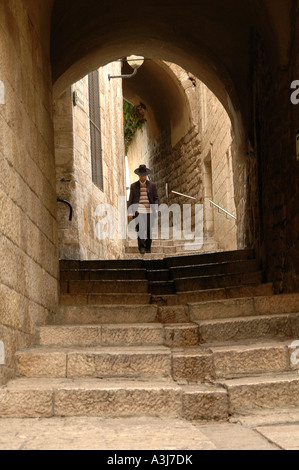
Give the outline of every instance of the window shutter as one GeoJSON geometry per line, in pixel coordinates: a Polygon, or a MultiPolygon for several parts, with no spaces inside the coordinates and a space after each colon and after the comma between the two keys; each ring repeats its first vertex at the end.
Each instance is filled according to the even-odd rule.
{"type": "Polygon", "coordinates": [[[101,130],[100,107],[99,80],[98,70],[89,74],[89,108],[90,130],[91,154],[92,175],[92,179],[95,185],[97,185],[103,192],[103,173],[101,139],[101,130]]]}

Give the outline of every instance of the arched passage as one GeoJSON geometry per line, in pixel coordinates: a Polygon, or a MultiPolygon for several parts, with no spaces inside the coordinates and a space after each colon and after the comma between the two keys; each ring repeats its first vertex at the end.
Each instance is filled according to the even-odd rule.
{"type": "Polygon", "coordinates": [[[162,2],[151,2],[148,6],[142,2],[128,2],[125,6],[121,3],[111,5],[107,2],[94,2],[90,1],[80,2],[59,1],[54,4],[52,32],[52,55],[54,90],[58,93],[64,90],[66,86],[85,75],[91,70],[131,53],[136,53],[155,59],[161,59],[178,64],[198,77],[207,85],[222,103],[233,121],[240,145],[245,137],[241,122],[248,123],[249,113],[248,78],[249,67],[248,60],[248,40],[257,9],[256,2],[226,2],[224,9],[216,8],[213,2],[193,2],[187,7],[180,2],[172,2],[171,8],[162,2]]]}
{"type": "Polygon", "coordinates": [[[12,375],[14,368],[13,350],[34,340],[34,323],[46,321],[49,313],[55,313],[58,299],[57,288],[58,270],[56,214],[57,210],[54,157],[52,109],[52,82],[56,96],[72,83],[100,65],[134,52],[150,57],[177,63],[203,80],[219,98],[232,118],[239,144],[250,138],[244,178],[247,186],[247,198],[243,202],[242,214],[250,243],[256,247],[262,260],[265,277],[274,282],[278,291],[299,291],[299,250],[298,229],[299,183],[295,139],[299,126],[299,110],[290,101],[290,84],[299,74],[298,39],[299,12],[297,0],[190,0],[187,4],[181,0],[154,0],[150,2],[93,0],[23,0],[19,2],[1,2],[1,79],[5,87],[5,105],[1,104],[1,199],[2,203],[1,248],[3,270],[1,282],[5,330],[3,343],[15,345],[7,350],[5,375],[0,370],[0,382],[12,375]]]}
{"type": "MultiPolygon", "coordinates": [[[[265,269],[272,272],[271,277],[277,277],[272,257],[279,257],[279,271],[294,270],[291,266],[286,267],[278,251],[295,249],[293,244],[287,248],[287,240],[278,233],[278,225],[267,215],[273,200],[271,196],[272,186],[267,168],[272,158],[280,161],[281,173],[285,173],[287,167],[279,150],[282,139],[291,153],[295,156],[295,143],[287,137],[287,130],[282,130],[280,122],[274,123],[281,111],[281,101],[278,96],[283,96],[285,111],[294,125],[289,106],[289,76],[295,65],[290,46],[294,36],[296,17],[296,2],[289,0],[262,1],[254,0],[241,2],[234,0],[204,2],[192,1],[186,5],[180,0],[172,2],[156,1],[148,3],[132,0],[127,3],[89,0],[55,0],[52,18],[51,54],[54,89],[54,94],[58,95],[65,87],[99,66],[133,53],[178,64],[198,77],[208,86],[221,102],[228,113],[232,122],[235,138],[235,150],[242,163],[247,160],[247,168],[242,177],[247,193],[238,210],[250,243],[261,253],[265,269]],[[274,229],[278,241],[269,243],[274,229]],[[269,121],[276,137],[269,130],[269,121]]],[[[284,177],[279,184],[283,191],[291,192],[284,177]]],[[[293,178],[292,189],[294,193],[296,184],[293,178]]],[[[294,216],[292,211],[290,223],[294,216]]]]}
{"type": "MultiPolygon", "coordinates": [[[[234,192],[233,177],[238,180],[237,154],[232,152],[232,143],[234,139],[230,119],[221,104],[208,88],[198,79],[177,65],[164,62],[147,60],[133,79],[123,81],[124,98],[137,106],[141,103],[145,106],[144,116],[146,120],[142,130],[137,131],[128,149],[127,156],[130,184],[135,181],[134,169],[142,162],[147,164],[152,170],[152,177],[157,185],[161,203],[165,203],[169,206],[180,203],[183,212],[183,205],[193,200],[177,195],[178,192],[194,199],[197,204],[203,204],[204,234],[204,250],[232,250],[246,246],[245,235],[240,224],[237,238],[237,222],[233,216],[217,211],[210,201],[212,201],[234,214],[241,199],[235,201],[234,192]]],[[[130,72],[128,65],[122,69],[126,74],[130,72]]],[[[195,221],[193,216],[192,223],[193,230],[195,221]]],[[[244,190],[242,196],[246,198],[244,190]]]]}

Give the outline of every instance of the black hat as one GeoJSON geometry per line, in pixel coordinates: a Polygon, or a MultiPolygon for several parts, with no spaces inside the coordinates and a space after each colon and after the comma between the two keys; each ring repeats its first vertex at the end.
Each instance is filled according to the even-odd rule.
{"type": "Polygon", "coordinates": [[[151,172],[152,171],[145,166],[147,165],[140,165],[138,169],[136,169],[134,173],[140,176],[145,176],[146,174],[146,176],[150,174],[151,172]]]}

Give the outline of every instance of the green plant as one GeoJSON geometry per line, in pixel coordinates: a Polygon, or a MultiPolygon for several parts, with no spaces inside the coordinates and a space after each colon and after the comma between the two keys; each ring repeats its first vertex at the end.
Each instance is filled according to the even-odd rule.
{"type": "Polygon", "coordinates": [[[128,149],[132,141],[137,130],[141,130],[146,121],[145,117],[145,112],[146,108],[144,104],[140,103],[141,105],[135,106],[124,100],[123,110],[124,122],[124,127],[125,149],[127,154],[128,149]]]}

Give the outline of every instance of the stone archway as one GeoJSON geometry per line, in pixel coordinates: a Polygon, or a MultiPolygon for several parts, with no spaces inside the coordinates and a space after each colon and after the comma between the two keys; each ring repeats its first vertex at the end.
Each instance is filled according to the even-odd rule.
{"type": "MultiPolygon", "coordinates": [[[[234,217],[218,210],[211,203],[214,194],[214,202],[234,214],[239,201],[235,201],[233,183],[234,172],[236,182],[240,173],[236,152],[232,155],[234,137],[230,120],[222,105],[207,87],[198,79],[177,65],[148,59],[133,79],[123,81],[124,98],[136,105],[142,104],[145,108],[144,115],[146,122],[142,129],[137,132],[128,150],[127,156],[131,184],[136,180],[133,171],[141,161],[152,169],[152,177],[157,184],[161,203],[169,205],[180,204],[183,212],[183,205],[193,200],[198,204],[203,204],[204,224],[204,249],[212,251],[217,250],[232,250],[246,247],[246,240],[241,224],[238,228],[239,235],[237,240],[237,222],[234,217]],[[208,176],[206,160],[209,159],[210,171],[208,176]],[[187,194],[187,198],[176,194],[187,194]],[[211,142],[213,142],[213,152],[211,152],[211,142]]],[[[127,75],[130,69],[124,66],[123,70],[127,75]]],[[[247,198],[244,190],[241,197],[247,198]]],[[[193,215],[192,222],[193,229],[195,221],[193,215]]]]}
{"type": "MultiPolygon", "coordinates": [[[[59,94],[65,87],[98,66],[132,53],[176,63],[200,78],[215,94],[230,116],[236,138],[234,145],[241,162],[246,161],[246,171],[241,174],[248,194],[245,199],[241,197],[238,212],[250,245],[255,247],[263,262],[264,269],[270,279],[277,280],[279,290],[283,288],[284,271],[292,279],[296,270],[292,259],[299,254],[294,234],[288,242],[286,232],[280,233],[281,224],[285,225],[283,212],[276,210],[275,206],[283,207],[294,193],[298,194],[297,184],[294,178],[290,187],[284,174],[289,170],[286,154],[292,154],[292,172],[295,176],[295,139],[290,140],[288,126],[292,128],[292,136],[297,131],[293,113],[295,107],[290,107],[289,90],[296,64],[294,52],[289,45],[296,40],[294,33],[298,15],[297,2],[290,0],[260,1],[254,0],[240,2],[233,0],[222,2],[205,2],[191,1],[187,6],[178,0],[171,3],[154,1],[149,4],[132,0],[126,3],[88,0],[84,1],[56,0],[54,4],[52,19],[51,57],[54,87],[54,93],[59,94]],[[281,193],[289,195],[280,198],[276,205],[273,195],[273,187],[268,169],[273,158],[277,162],[272,172],[272,178],[282,175],[278,184],[281,193]],[[287,120],[282,124],[278,117],[282,108],[282,101],[287,120]],[[281,153],[281,141],[288,151],[281,153]]],[[[294,208],[287,216],[290,231],[296,212],[294,208]]]]}
{"type": "Polygon", "coordinates": [[[1,324],[4,328],[4,343],[14,345],[7,352],[7,367],[0,380],[4,380],[12,374],[15,348],[30,344],[34,337],[34,324],[45,322],[49,314],[55,314],[58,298],[57,212],[54,156],[52,106],[53,86],[56,96],[69,85],[97,67],[134,52],[176,63],[202,79],[221,101],[234,123],[238,153],[246,162],[246,171],[243,176],[247,189],[247,197],[240,206],[240,211],[249,240],[262,261],[266,279],[275,281],[277,291],[297,291],[299,286],[298,207],[299,203],[298,166],[295,137],[299,127],[298,109],[290,102],[290,85],[299,75],[298,42],[299,9],[297,0],[243,0],[207,1],[190,0],[187,5],[181,0],[154,0],[150,2],[110,0],[24,0],[17,2],[0,2],[1,44],[1,76],[5,89],[5,105],[1,104],[1,198],[2,208],[1,241],[3,273],[0,286],[3,303],[1,324]],[[7,307],[7,299],[13,299],[7,307]]]}

